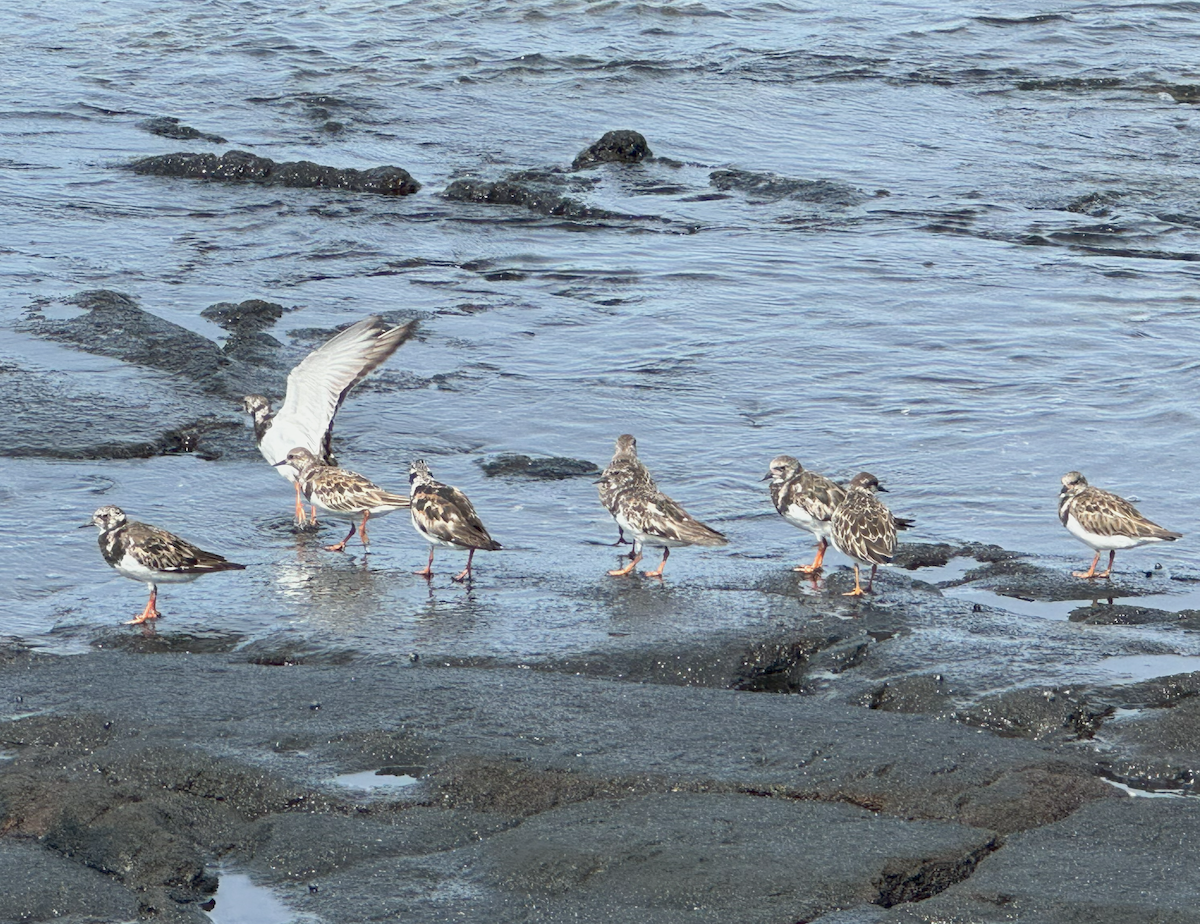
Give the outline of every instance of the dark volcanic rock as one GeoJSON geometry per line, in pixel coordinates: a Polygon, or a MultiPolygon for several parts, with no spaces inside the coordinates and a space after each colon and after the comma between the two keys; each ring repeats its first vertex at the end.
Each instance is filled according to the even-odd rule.
{"type": "Polygon", "coordinates": [[[776,201],[786,199],[832,206],[853,206],[868,200],[870,196],[854,187],[827,180],[806,180],[737,169],[724,169],[711,172],[709,178],[711,186],[722,191],[738,191],[759,200],[776,201]]]}
{"type": "Polygon", "coordinates": [[[935,922],[986,924],[1015,921],[1024,924],[1127,924],[1144,921],[1159,924],[1195,924],[1200,921],[1200,907],[1196,900],[1200,862],[1200,841],[1193,835],[1200,822],[1200,804],[1190,799],[1107,799],[1086,806],[1064,821],[1007,838],[1004,847],[981,861],[970,880],[951,887],[926,902],[898,909],[872,921],[900,924],[935,922]]]}
{"type": "Polygon", "coordinates": [[[230,302],[216,303],[202,310],[201,316],[217,324],[226,330],[233,331],[263,330],[274,325],[287,310],[282,305],[260,299],[249,299],[237,304],[230,302]]]}
{"type": "Polygon", "coordinates": [[[336,189],[399,196],[415,193],[421,187],[406,170],[393,166],[384,166],[363,170],[325,166],[306,161],[280,163],[242,151],[233,150],[219,156],[214,154],[181,152],[143,158],[128,165],[137,174],[252,183],[299,188],[336,189]]]}
{"type": "Polygon", "coordinates": [[[1166,708],[1150,709],[1133,719],[1116,723],[1105,729],[1104,738],[1113,748],[1103,756],[1108,775],[1135,788],[1153,790],[1180,790],[1190,793],[1200,792],[1200,698],[1193,695],[1178,699],[1175,704],[1166,708]]]}
{"type": "Polygon", "coordinates": [[[133,894],[111,878],[33,842],[0,839],[0,880],[3,884],[3,900],[0,904],[0,924],[30,924],[34,922],[66,921],[70,922],[134,920],[138,914],[138,902],[133,894]]]}
{"type": "Polygon", "coordinates": [[[952,708],[954,692],[943,675],[916,675],[889,680],[862,698],[861,703],[869,708],[891,712],[914,713],[946,713],[952,708]]]}
{"type": "Polygon", "coordinates": [[[562,195],[557,188],[506,179],[492,182],[473,179],[459,179],[450,183],[442,193],[443,197],[449,200],[457,201],[520,206],[541,215],[585,221],[589,220],[620,219],[633,217],[590,206],[574,198],[562,195]]]}
{"type": "Polygon", "coordinates": [[[1057,601],[1110,599],[1161,593],[1166,589],[1163,580],[1141,579],[1130,572],[1122,573],[1114,580],[1101,580],[1089,581],[1074,577],[1069,571],[1051,569],[1013,558],[1006,560],[995,560],[985,566],[971,571],[954,583],[987,589],[1001,596],[1010,596],[1028,600],[1057,601]]]}
{"type": "Polygon", "coordinates": [[[185,328],[143,310],[127,295],[107,290],[90,290],[66,300],[88,312],[66,320],[51,320],[41,317],[36,307],[30,310],[18,329],[92,353],[155,369],[173,376],[189,380],[205,391],[238,398],[258,390],[253,370],[227,357],[215,343],[185,328]]]}
{"type": "Polygon", "coordinates": [[[1053,737],[1092,738],[1101,724],[1113,711],[1112,707],[1091,704],[1076,691],[1057,689],[1021,689],[985,698],[969,707],[956,711],[955,717],[966,724],[986,728],[1004,736],[1029,738],[1037,740],[1053,737]]]}
{"type": "Polygon", "coordinates": [[[493,477],[521,477],[542,480],[557,480],[598,474],[601,470],[591,462],[561,457],[550,457],[534,458],[519,454],[502,454],[479,463],[486,475],[493,477]]]}
{"type": "Polygon", "coordinates": [[[609,162],[628,163],[637,163],[652,155],[645,138],[640,133],[630,130],[615,130],[607,132],[598,140],[579,153],[572,162],[572,169],[578,170],[609,162]]]}
{"type": "Polygon", "coordinates": [[[1079,607],[1067,614],[1070,621],[1094,625],[1166,625],[1187,629],[1200,629],[1200,610],[1187,609],[1176,612],[1151,608],[1110,603],[1096,602],[1091,605],[1079,607]]]}
{"type": "Polygon", "coordinates": [[[192,127],[181,124],[179,118],[169,117],[156,117],[139,122],[136,126],[152,134],[177,140],[201,140],[221,144],[225,144],[227,139],[218,135],[202,132],[192,127]]]}

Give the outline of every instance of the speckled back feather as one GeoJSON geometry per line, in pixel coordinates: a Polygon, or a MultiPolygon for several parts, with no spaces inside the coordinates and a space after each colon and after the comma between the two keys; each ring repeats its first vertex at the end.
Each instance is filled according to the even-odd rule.
{"type": "Polygon", "coordinates": [[[120,526],[99,534],[99,544],[106,562],[115,567],[127,554],[146,568],[165,573],[196,574],[233,570],[244,570],[245,566],[229,561],[219,554],[208,552],[165,530],[136,521],[127,521],[120,526]]]}
{"type": "Polygon", "coordinates": [[[618,513],[637,532],[645,535],[693,545],[718,546],[727,544],[727,538],[721,533],[695,519],[679,504],[654,486],[650,485],[633,485],[618,496],[618,513]]]}
{"type": "Polygon", "coordinates": [[[444,542],[452,543],[463,548],[472,548],[490,551],[502,549],[501,545],[491,538],[467,496],[456,488],[432,480],[413,482],[411,492],[411,515],[425,533],[444,542]]]}
{"type": "Polygon", "coordinates": [[[896,522],[888,508],[864,488],[852,484],[843,501],[835,510],[831,518],[832,538],[836,547],[846,555],[860,562],[874,565],[885,564],[892,560],[897,542],[896,522]]]}
{"type": "Polygon", "coordinates": [[[1126,536],[1134,538],[1152,538],[1170,541],[1181,538],[1182,534],[1168,530],[1147,519],[1127,500],[1110,492],[1091,486],[1087,486],[1060,499],[1059,518],[1065,527],[1069,516],[1073,516],[1085,530],[1099,536],[1126,536]]]}

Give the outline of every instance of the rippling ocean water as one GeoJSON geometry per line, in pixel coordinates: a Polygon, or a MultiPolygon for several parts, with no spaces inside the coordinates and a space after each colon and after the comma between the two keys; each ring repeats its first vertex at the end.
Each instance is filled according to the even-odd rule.
{"type": "MultiPolygon", "coordinates": [[[[780,451],[837,478],[867,468],[888,484],[894,509],[919,521],[915,540],[980,540],[1084,567],[1091,556],[1055,521],[1060,474],[1077,468],[1189,538],[1117,560],[1195,571],[1198,350],[1200,3],[972,4],[641,3],[83,2],[0,11],[7,49],[0,59],[0,383],[9,382],[5,413],[22,419],[18,380],[119,405],[136,370],[41,341],[16,329],[32,302],[103,287],[132,295],[145,310],[218,341],[225,333],[199,315],[212,303],[261,297],[293,308],[272,332],[333,327],[374,311],[423,318],[423,341],[405,346],[388,366],[403,387],[362,388],[339,415],[340,461],[386,484],[403,487],[410,458],[425,456],[438,476],[465,489],[507,552],[476,556],[479,579],[470,594],[449,586],[452,552],[432,590],[412,575],[426,552],[401,514],[372,527],[373,555],[331,559],[280,527],[291,491],[252,449],[209,462],[184,455],[129,461],[0,460],[3,632],[66,648],[141,607],[142,591],[103,566],[92,534],[70,530],[107,502],[254,566],[163,593],[162,608],[172,620],[396,652],[446,641],[480,653],[573,651],[630,632],[666,637],[693,630],[692,595],[725,588],[729,623],[770,617],[776,604],[748,590],[757,576],[806,557],[807,540],[776,517],[759,478],[780,451]],[[664,489],[732,538],[728,550],[677,552],[663,588],[605,583],[614,529],[586,479],[542,483],[485,477],[477,463],[506,451],[604,462],[620,432],[632,432],[664,489]],[[121,167],[146,154],[233,150],[344,167],[403,166],[424,186],[410,197],[229,185],[135,175],[121,167]],[[608,129],[641,131],[656,159],[572,174],[572,197],[624,217],[577,220],[441,197],[452,180],[560,168],[608,129]],[[138,126],[165,116],[229,141],[162,139],[138,126]]],[[[130,398],[127,439],[164,428],[154,403],[130,398]]],[[[30,413],[30,429],[79,425],[30,413]]]]}

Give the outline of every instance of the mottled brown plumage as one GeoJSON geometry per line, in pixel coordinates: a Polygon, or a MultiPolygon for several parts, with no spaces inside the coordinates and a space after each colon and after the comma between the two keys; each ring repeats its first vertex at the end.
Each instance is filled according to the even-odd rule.
{"type": "Polygon", "coordinates": [[[1063,476],[1059,499],[1058,513],[1061,522],[1075,537],[1095,551],[1095,557],[1088,572],[1072,572],[1076,576],[1085,578],[1110,577],[1116,550],[1133,548],[1154,542],[1171,541],[1181,538],[1182,534],[1164,528],[1144,517],[1130,502],[1115,494],[1089,485],[1082,473],[1072,471],[1063,476]],[[1095,571],[1101,552],[1106,550],[1110,552],[1107,570],[1101,572],[1095,571]]]}
{"type": "Polygon", "coordinates": [[[821,474],[804,469],[799,461],[790,456],[780,455],[771,461],[768,473],[763,480],[771,479],[769,487],[774,506],[788,522],[813,534],[819,542],[813,564],[797,566],[794,570],[811,575],[821,569],[831,532],[830,522],[834,511],[845,498],[846,490],[821,474]]]}
{"type": "Polygon", "coordinates": [[[661,577],[671,548],[693,545],[718,546],[728,543],[725,536],[692,517],[683,507],[660,490],[646,470],[645,475],[628,478],[614,494],[614,518],[623,532],[627,531],[635,538],[630,563],[623,568],[610,571],[611,575],[620,576],[629,574],[641,559],[643,547],[647,545],[663,548],[663,557],[656,571],[645,572],[647,576],[661,577]]]}
{"type": "Polygon", "coordinates": [[[96,510],[91,522],[85,525],[99,527],[99,547],[106,562],[123,576],[147,584],[151,591],[149,602],[143,612],[130,623],[142,623],[161,616],[156,607],[157,584],[190,582],[205,574],[233,570],[243,570],[245,566],[227,560],[216,553],[208,552],[165,530],[143,523],[129,520],[120,508],[109,505],[96,510]]]}
{"type": "Polygon", "coordinates": [[[864,593],[860,583],[859,564],[869,564],[873,567],[866,591],[870,591],[878,565],[890,563],[898,540],[896,520],[886,506],[873,495],[879,488],[878,478],[864,471],[855,476],[848,485],[846,496],[831,516],[831,531],[833,543],[841,552],[854,560],[855,588],[846,595],[856,596],[864,593]]]}
{"type": "Polygon", "coordinates": [[[350,531],[340,543],[326,548],[331,551],[344,551],[347,541],[358,531],[365,550],[368,546],[367,521],[409,506],[409,497],[387,491],[355,472],[321,463],[310,451],[302,447],[295,447],[287,453],[286,458],[279,465],[289,464],[297,475],[297,482],[305,496],[316,506],[336,517],[351,521],[350,531]]]}
{"type": "Polygon", "coordinates": [[[436,481],[424,460],[417,460],[410,464],[410,517],[415,530],[431,544],[427,568],[415,573],[432,578],[432,566],[435,546],[440,545],[469,550],[466,568],[453,579],[461,582],[471,577],[473,554],[478,549],[489,551],[500,550],[502,546],[492,539],[467,496],[458,489],[436,481]]]}
{"type": "MultiPolygon", "coordinates": [[[[637,457],[636,440],[632,435],[624,434],[617,438],[612,459],[597,482],[600,501],[615,519],[620,495],[635,485],[653,486],[654,482],[649,472],[637,457]]],[[[626,542],[623,529],[618,522],[619,534],[617,545],[626,542]]]]}

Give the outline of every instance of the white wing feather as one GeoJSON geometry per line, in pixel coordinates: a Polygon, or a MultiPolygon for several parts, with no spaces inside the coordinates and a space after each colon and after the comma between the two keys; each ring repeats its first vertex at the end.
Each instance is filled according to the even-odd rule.
{"type": "Polygon", "coordinates": [[[312,352],[289,373],[285,400],[280,410],[273,418],[260,447],[268,461],[280,461],[291,448],[304,447],[319,458],[323,456],[325,439],[334,418],[349,389],[385,360],[415,332],[415,321],[389,330],[379,316],[370,316],[352,325],[312,352]]]}

